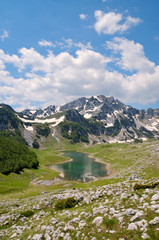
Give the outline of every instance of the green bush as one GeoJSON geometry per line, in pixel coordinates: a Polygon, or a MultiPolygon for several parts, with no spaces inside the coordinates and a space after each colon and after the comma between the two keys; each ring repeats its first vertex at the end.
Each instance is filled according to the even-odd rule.
{"type": "Polygon", "coordinates": [[[30,217],[33,215],[34,215],[34,213],[36,212],[29,210],[25,211],[20,213],[21,216],[30,217]]]}
{"type": "Polygon", "coordinates": [[[88,137],[87,131],[86,127],[84,127],[78,123],[76,122],[69,122],[63,121],[65,122],[60,123],[61,132],[63,137],[70,139],[72,143],[76,143],[81,141],[88,142],[89,142],[88,137]],[[70,134],[69,132],[70,130],[70,134]]]}
{"type": "Polygon", "coordinates": [[[57,210],[61,210],[67,208],[71,208],[75,206],[78,202],[77,200],[72,197],[70,197],[70,198],[58,200],[55,205],[55,209],[57,210]]]}
{"type": "Polygon", "coordinates": [[[36,139],[35,139],[33,143],[33,148],[38,149],[39,149],[40,145],[39,147],[39,144],[36,139]]]}
{"type": "Polygon", "coordinates": [[[109,219],[108,217],[104,217],[103,222],[104,225],[109,229],[113,229],[113,227],[117,224],[117,220],[115,219],[109,219]]]}
{"type": "Polygon", "coordinates": [[[159,185],[159,182],[155,182],[157,183],[142,184],[136,183],[134,187],[134,190],[144,189],[149,188],[154,188],[159,185]]]}
{"type": "Polygon", "coordinates": [[[49,128],[48,124],[44,123],[46,124],[40,124],[36,125],[36,128],[35,126],[37,134],[47,137],[48,136],[50,132],[50,128],[49,128]]]}
{"type": "Polygon", "coordinates": [[[135,138],[134,141],[134,143],[142,143],[144,141],[141,139],[135,138]]]}

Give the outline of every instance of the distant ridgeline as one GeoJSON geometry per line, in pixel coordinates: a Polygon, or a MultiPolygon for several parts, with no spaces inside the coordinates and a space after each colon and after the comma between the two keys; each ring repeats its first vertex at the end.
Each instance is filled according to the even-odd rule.
{"type": "Polygon", "coordinates": [[[37,159],[37,157],[35,153],[29,150],[27,143],[23,135],[22,136],[23,130],[23,122],[19,119],[18,118],[15,112],[11,107],[7,105],[1,104],[0,107],[0,173],[7,174],[11,173],[12,172],[18,173],[24,169],[25,168],[38,168],[39,163],[37,159]]]}

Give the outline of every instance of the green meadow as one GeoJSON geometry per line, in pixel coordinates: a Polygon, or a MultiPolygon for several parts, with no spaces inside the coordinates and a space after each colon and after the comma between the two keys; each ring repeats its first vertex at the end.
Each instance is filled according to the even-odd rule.
{"type": "Polygon", "coordinates": [[[48,192],[60,189],[75,188],[87,188],[94,187],[116,182],[127,179],[133,174],[135,174],[144,179],[159,177],[159,157],[158,153],[159,149],[159,141],[150,140],[146,142],[140,143],[123,143],[107,144],[109,143],[94,145],[89,145],[81,143],[74,144],[70,144],[68,140],[66,140],[61,137],[58,143],[54,138],[49,137],[46,143],[44,144],[42,149],[34,149],[34,151],[37,155],[40,165],[38,169],[36,170],[25,169],[24,171],[19,174],[12,173],[7,175],[0,174],[0,191],[1,199],[16,197],[20,197],[20,198],[37,195],[44,191],[48,192]],[[48,165],[63,162],[70,159],[62,155],[63,151],[67,150],[85,152],[92,155],[94,159],[99,160],[107,164],[108,171],[110,175],[102,179],[86,183],[75,182],[62,180],[63,181],[56,182],[50,186],[46,186],[41,184],[39,186],[37,183],[43,180],[50,180],[58,177],[59,173],[49,168],[48,165]]]}

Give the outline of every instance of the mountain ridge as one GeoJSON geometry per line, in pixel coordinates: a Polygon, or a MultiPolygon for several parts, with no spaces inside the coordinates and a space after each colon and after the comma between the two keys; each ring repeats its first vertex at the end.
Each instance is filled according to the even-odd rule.
{"type": "MultiPolygon", "coordinates": [[[[134,139],[139,139],[144,140],[148,138],[159,138],[159,109],[155,109],[149,108],[147,111],[143,110],[139,110],[131,106],[126,105],[113,97],[107,97],[103,95],[91,96],[90,98],[82,97],[61,106],[56,107],[55,105],[51,105],[45,108],[32,110],[27,109],[19,113],[13,110],[15,116],[23,126],[21,130],[22,134],[30,146],[33,146],[33,141],[39,142],[44,141],[45,136],[41,136],[37,133],[45,132],[47,126],[50,130],[50,134],[57,139],[56,132],[64,137],[69,139],[74,142],[82,141],[81,138],[86,142],[92,143],[109,142],[119,142],[134,141],[134,139]],[[84,137],[81,137],[83,133],[84,137]]],[[[5,105],[1,104],[0,106],[1,110],[5,105]]],[[[0,125],[1,127],[1,120],[0,125]]]]}

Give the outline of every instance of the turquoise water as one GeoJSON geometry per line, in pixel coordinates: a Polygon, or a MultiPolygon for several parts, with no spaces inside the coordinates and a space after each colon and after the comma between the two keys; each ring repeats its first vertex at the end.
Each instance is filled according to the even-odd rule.
{"type": "Polygon", "coordinates": [[[64,176],[64,179],[69,180],[79,181],[86,182],[93,180],[96,178],[101,177],[107,176],[107,174],[106,165],[102,163],[94,161],[94,159],[90,158],[87,154],[78,152],[74,152],[70,151],[69,152],[65,152],[64,155],[74,160],[72,161],[60,164],[53,165],[53,169],[54,168],[57,170],[62,172],[64,176]]]}

